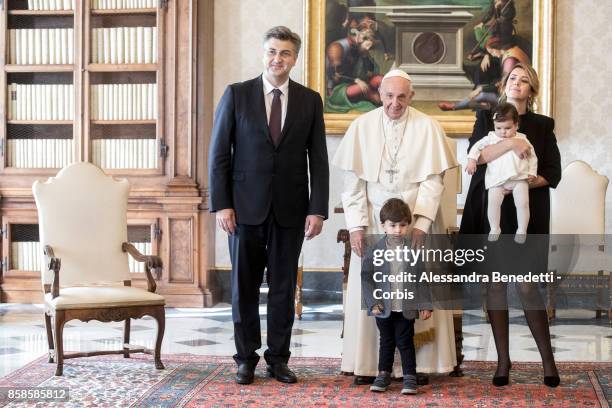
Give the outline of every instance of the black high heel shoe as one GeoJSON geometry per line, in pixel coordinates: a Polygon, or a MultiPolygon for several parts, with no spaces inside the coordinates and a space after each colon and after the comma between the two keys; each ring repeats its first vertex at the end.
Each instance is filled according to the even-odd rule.
{"type": "Polygon", "coordinates": [[[499,387],[504,386],[509,384],[509,372],[512,366],[510,362],[508,369],[508,375],[506,376],[494,376],[492,380],[492,384],[497,387],[499,387]]]}
{"type": "Polygon", "coordinates": [[[544,380],[543,383],[547,386],[553,388],[559,386],[560,382],[560,377],[557,375],[553,376],[544,376],[544,380]]]}

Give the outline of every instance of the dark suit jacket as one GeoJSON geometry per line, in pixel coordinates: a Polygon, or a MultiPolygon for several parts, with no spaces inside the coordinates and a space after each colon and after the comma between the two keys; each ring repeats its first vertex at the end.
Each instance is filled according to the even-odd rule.
{"type": "Polygon", "coordinates": [[[319,94],[291,80],[289,84],[287,111],[280,144],[275,148],[270,135],[265,108],[262,77],[260,76],[251,80],[228,86],[217,108],[213,129],[209,160],[210,212],[233,207],[239,224],[256,225],[263,223],[271,209],[278,224],[284,227],[303,227],[306,215],[328,216],[329,172],[322,102],[319,94]]]}
{"type": "MultiPolygon", "coordinates": [[[[390,262],[385,261],[382,265],[378,267],[374,265],[374,251],[387,249],[386,237],[383,237],[376,243],[366,248],[362,263],[361,273],[362,293],[362,307],[365,307],[369,316],[374,316],[371,309],[376,305],[382,306],[382,314],[375,317],[380,318],[387,318],[391,315],[392,303],[391,299],[374,299],[374,290],[379,289],[386,293],[391,293],[391,283],[387,281],[383,282],[374,282],[374,272],[381,272],[383,276],[388,277],[391,273],[390,262]]],[[[402,300],[402,312],[404,317],[409,320],[418,319],[420,310],[433,310],[430,288],[427,283],[418,282],[419,274],[424,270],[422,265],[419,261],[413,266],[406,262],[403,262],[399,272],[414,273],[417,277],[417,282],[413,283],[409,282],[400,283],[401,289],[409,292],[413,292],[414,299],[408,299],[402,300]]],[[[404,246],[411,247],[410,240],[405,240],[404,246]]]]}

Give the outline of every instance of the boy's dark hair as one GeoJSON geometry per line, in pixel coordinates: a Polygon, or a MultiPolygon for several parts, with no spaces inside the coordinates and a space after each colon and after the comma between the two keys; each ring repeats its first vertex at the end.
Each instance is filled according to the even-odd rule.
{"type": "Polygon", "coordinates": [[[409,207],[403,200],[395,198],[391,198],[385,202],[380,212],[380,220],[382,224],[388,220],[392,222],[398,222],[405,221],[410,223],[412,219],[411,213],[409,207]]]}
{"type": "Polygon", "coordinates": [[[513,123],[518,123],[519,119],[519,115],[517,110],[514,105],[509,103],[505,102],[499,104],[494,108],[493,113],[493,120],[496,122],[501,122],[509,120],[513,120],[513,123]]]}
{"type": "Polygon", "coordinates": [[[301,40],[298,34],[294,33],[288,28],[284,26],[275,26],[268,30],[264,35],[263,40],[263,44],[267,41],[272,38],[282,41],[289,41],[293,44],[296,54],[300,54],[299,53],[301,46],[301,40]]]}

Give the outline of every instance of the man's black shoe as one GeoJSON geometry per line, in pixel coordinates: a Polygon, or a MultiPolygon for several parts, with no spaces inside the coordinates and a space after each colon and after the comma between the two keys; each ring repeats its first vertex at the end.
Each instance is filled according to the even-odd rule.
{"type": "Polygon", "coordinates": [[[236,383],[241,384],[251,384],[254,380],[254,367],[251,367],[249,364],[243,363],[238,365],[238,369],[237,370],[235,379],[236,383]]]}
{"type": "Polygon", "coordinates": [[[372,376],[355,376],[354,383],[356,385],[364,385],[373,384],[376,377],[372,376]]]}
{"type": "Polygon", "coordinates": [[[295,374],[289,369],[286,363],[275,363],[267,366],[267,370],[270,376],[281,382],[288,383],[293,383],[297,382],[297,378],[295,374]]]}
{"type": "Polygon", "coordinates": [[[429,377],[427,374],[421,373],[417,373],[417,385],[427,385],[429,382],[429,377]]]}

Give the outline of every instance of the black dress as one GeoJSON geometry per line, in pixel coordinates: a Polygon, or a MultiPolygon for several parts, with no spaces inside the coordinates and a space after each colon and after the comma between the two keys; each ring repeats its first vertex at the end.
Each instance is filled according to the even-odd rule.
{"type": "MultiPolygon", "coordinates": [[[[546,116],[529,112],[520,116],[518,131],[525,135],[534,148],[538,161],[537,173],[548,181],[549,185],[529,190],[530,219],[527,234],[548,234],[550,221],[550,202],[549,187],[555,188],[561,179],[561,161],[554,130],[554,120],[546,116]]],[[[490,229],[487,217],[487,192],[485,188],[485,178],[486,164],[479,166],[471,179],[459,232],[465,234],[488,234],[490,229]]],[[[500,226],[503,234],[515,234],[517,227],[516,210],[512,195],[506,196],[502,204],[500,226]]],[[[494,129],[490,111],[481,110],[477,112],[477,117],[472,135],[469,140],[469,149],[479,140],[494,129]]]]}

